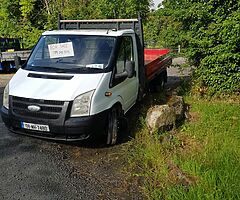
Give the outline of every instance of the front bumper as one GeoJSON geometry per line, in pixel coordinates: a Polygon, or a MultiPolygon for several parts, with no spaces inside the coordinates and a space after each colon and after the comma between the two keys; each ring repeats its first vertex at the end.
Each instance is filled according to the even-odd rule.
{"type": "Polygon", "coordinates": [[[9,130],[15,133],[41,138],[48,139],[64,141],[74,141],[83,140],[94,134],[98,134],[102,132],[106,125],[107,121],[108,111],[105,111],[98,114],[92,116],[71,118],[60,120],[54,120],[38,119],[28,118],[22,119],[13,115],[6,109],[2,106],[1,113],[2,119],[5,124],[9,130]],[[50,132],[44,132],[32,130],[24,129],[21,126],[21,122],[24,122],[38,124],[49,125],[50,132]]]}

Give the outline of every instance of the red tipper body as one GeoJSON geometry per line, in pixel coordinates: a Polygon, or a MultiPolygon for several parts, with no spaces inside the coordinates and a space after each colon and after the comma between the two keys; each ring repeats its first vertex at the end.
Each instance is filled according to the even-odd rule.
{"type": "Polygon", "coordinates": [[[151,81],[153,79],[163,71],[171,64],[172,60],[170,56],[168,55],[170,51],[169,49],[144,49],[144,57],[146,73],[146,77],[148,81],[151,81]]]}

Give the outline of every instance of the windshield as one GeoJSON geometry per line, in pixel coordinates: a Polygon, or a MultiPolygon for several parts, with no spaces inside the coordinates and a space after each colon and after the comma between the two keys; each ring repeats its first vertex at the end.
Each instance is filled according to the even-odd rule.
{"type": "Polygon", "coordinates": [[[86,72],[100,72],[107,67],[109,62],[115,41],[114,37],[95,36],[77,35],[50,35],[46,36],[42,36],[39,41],[31,55],[24,69],[36,71],[45,71],[77,73],[86,72]]]}

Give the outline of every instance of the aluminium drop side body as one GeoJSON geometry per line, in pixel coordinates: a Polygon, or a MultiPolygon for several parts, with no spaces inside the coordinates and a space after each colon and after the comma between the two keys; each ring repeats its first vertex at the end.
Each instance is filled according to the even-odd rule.
{"type": "Polygon", "coordinates": [[[35,47],[26,63],[20,68],[7,85],[4,91],[3,105],[1,111],[2,118],[7,127],[13,132],[48,139],[73,141],[85,139],[93,134],[97,134],[104,130],[107,136],[107,143],[112,144],[116,143],[118,131],[118,119],[124,114],[143,96],[146,89],[147,82],[157,77],[165,75],[164,80],[166,82],[166,68],[172,60],[168,57],[160,57],[156,54],[166,54],[169,52],[153,52],[156,50],[145,51],[146,67],[144,64],[144,57],[143,40],[141,19],[113,20],[63,20],[59,21],[59,30],[44,32],[35,47]]]}
{"type": "Polygon", "coordinates": [[[21,47],[20,42],[18,38],[0,38],[0,73],[15,71],[16,71],[16,67],[14,62],[15,60],[15,56],[19,56],[21,59],[22,63],[23,63],[27,60],[29,56],[31,51],[29,50],[22,50],[21,47]]]}

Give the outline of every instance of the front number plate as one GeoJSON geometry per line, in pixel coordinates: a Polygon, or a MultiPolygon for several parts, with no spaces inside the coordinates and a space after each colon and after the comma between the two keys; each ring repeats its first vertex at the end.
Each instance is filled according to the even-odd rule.
{"type": "Polygon", "coordinates": [[[31,123],[21,122],[21,127],[25,129],[40,131],[46,132],[50,132],[49,126],[47,125],[35,124],[31,123]]]}

